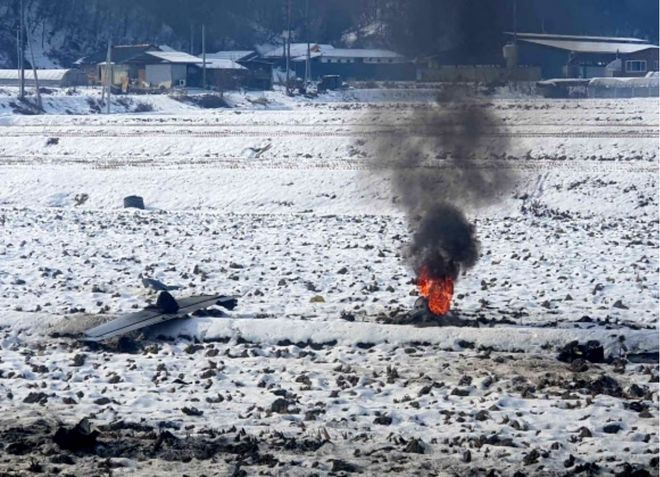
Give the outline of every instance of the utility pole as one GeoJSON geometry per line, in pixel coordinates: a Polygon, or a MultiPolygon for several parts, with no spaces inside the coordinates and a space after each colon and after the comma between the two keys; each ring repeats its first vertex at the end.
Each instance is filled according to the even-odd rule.
{"type": "Polygon", "coordinates": [[[306,62],[305,77],[305,84],[309,84],[311,81],[311,47],[310,40],[311,42],[310,35],[310,15],[309,8],[310,4],[309,0],[306,0],[306,20],[307,52],[306,62]]]}
{"type": "Polygon", "coordinates": [[[514,37],[513,35],[514,40],[514,44],[517,43],[517,0],[513,0],[513,29],[514,37]]]}
{"type": "Polygon", "coordinates": [[[205,30],[205,26],[203,23],[202,28],[202,48],[203,70],[203,89],[207,89],[206,58],[206,46],[205,35],[206,37],[205,30]]]}
{"type": "MultiPolygon", "coordinates": [[[[21,54],[20,33],[20,27],[17,27],[16,32],[17,58],[17,79],[20,81],[21,64],[20,59],[21,54]]],[[[20,97],[20,92],[19,95],[20,97]]]]}
{"type": "Polygon", "coordinates": [[[19,76],[19,98],[22,100],[25,96],[25,83],[24,60],[24,1],[20,0],[19,23],[19,67],[20,71],[19,76]]]}
{"type": "Polygon", "coordinates": [[[33,78],[35,83],[36,91],[37,106],[40,111],[43,111],[43,107],[39,82],[38,75],[34,53],[32,44],[32,40],[30,35],[30,31],[27,27],[27,23],[25,23],[24,27],[31,57],[31,65],[33,73],[33,78]]]}
{"type": "Polygon", "coordinates": [[[111,60],[112,61],[111,55],[112,45],[110,38],[108,41],[108,45],[106,61],[106,67],[105,71],[106,75],[106,93],[107,97],[106,108],[106,114],[110,114],[111,93],[112,81],[112,74],[113,76],[111,60]]]}
{"type": "Polygon", "coordinates": [[[287,0],[287,18],[286,53],[286,91],[289,96],[291,94],[290,85],[290,57],[291,35],[291,24],[292,8],[292,4],[291,0],[287,0]]]}
{"type": "Polygon", "coordinates": [[[190,55],[194,55],[194,25],[191,21],[190,26],[190,40],[189,51],[190,55]]]}

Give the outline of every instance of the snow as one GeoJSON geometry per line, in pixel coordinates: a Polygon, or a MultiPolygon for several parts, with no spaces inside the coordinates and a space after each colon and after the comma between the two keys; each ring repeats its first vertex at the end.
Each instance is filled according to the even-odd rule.
{"type": "Polygon", "coordinates": [[[162,60],[169,63],[192,64],[200,63],[203,61],[199,58],[191,55],[184,52],[176,51],[147,51],[146,54],[162,60]]]}
{"type": "MultiPolygon", "coordinates": [[[[392,177],[378,160],[378,150],[403,151],[393,132],[409,123],[411,110],[429,107],[433,88],[330,92],[314,100],[287,97],[280,92],[225,94],[232,108],[202,110],[163,95],[129,96],[108,115],[93,114],[88,102],[98,99],[98,91],[82,88],[43,96],[49,114],[34,116],[13,113],[14,89],[0,94],[0,290],[0,397],[1,410],[0,433],[13,425],[52,415],[70,425],[89,415],[97,426],[122,420],[154,426],[168,422],[177,436],[204,436],[208,429],[241,440],[240,428],[281,461],[274,470],[252,463],[249,472],[330,473],[338,456],[376,474],[398,465],[402,474],[467,473],[476,468],[497,468],[503,473],[567,472],[564,462],[573,454],[579,464],[596,461],[606,474],[627,462],[651,469],[650,459],[657,455],[658,363],[634,364],[633,357],[658,352],[658,105],[649,99],[564,100],[492,98],[487,106],[500,119],[493,137],[505,132],[512,141],[504,156],[485,144],[474,167],[507,167],[516,173],[516,186],[495,205],[465,211],[476,224],[482,253],[479,263],[458,279],[453,310],[465,319],[507,320],[494,326],[419,328],[384,323],[390,315],[408,311],[417,297],[411,271],[400,256],[410,232],[390,186],[392,177]],[[67,335],[142,307],[156,297],[141,285],[140,274],[180,287],[176,295],[219,293],[238,295],[239,306],[224,317],[201,317],[171,322],[146,331],[137,354],[86,347],[67,335]],[[598,340],[613,363],[590,363],[584,372],[556,360],[557,351],[571,341],[598,340]],[[315,452],[279,447],[278,439],[306,439],[326,432],[331,440],[315,452]],[[122,209],[122,198],[135,194],[144,197],[147,211],[122,209]],[[279,395],[300,411],[281,414],[269,410],[279,395]],[[426,451],[418,455],[402,451],[413,437],[423,439],[426,451]],[[622,390],[604,391],[594,386],[606,377],[617,380],[622,390]],[[514,448],[478,440],[492,435],[513,439],[514,448]],[[549,455],[527,466],[522,461],[534,448],[549,455]],[[39,390],[48,396],[44,405],[23,400],[39,390]],[[153,112],[131,113],[139,101],[153,105],[153,112]],[[606,434],[604,424],[620,423],[620,433],[606,434]],[[204,412],[202,417],[181,412],[191,405],[204,412]],[[382,415],[392,417],[391,426],[373,423],[382,415]],[[73,363],[77,354],[87,355],[83,365],[73,363]],[[104,406],[94,402],[103,396],[113,400],[104,406]],[[593,437],[576,437],[583,426],[593,437]],[[615,363],[630,358],[622,372],[615,363]],[[477,411],[487,411],[489,418],[475,418],[477,411]],[[472,463],[461,456],[470,449],[472,463]]],[[[157,457],[147,462],[126,448],[121,463],[136,476],[165,472],[233,472],[233,457],[166,463],[157,457]]],[[[76,456],[75,474],[92,474],[99,465],[94,456],[76,456]]],[[[428,151],[429,167],[449,167],[438,151],[428,151]]],[[[28,459],[13,455],[7,465],[27,469],[28,459]]],[[[126,443],[139,432],[116,437],[126,443]]],[[[101,437],[110,446],[109,430],[101,437]]]]}
{"type": "Polygon", "coordinates": [[[625,78],[621,77],[603,78],[593,78],[588,83],[590,87],[619,88],[652,88],[657,90],[660,86],[660,78],[657,76],[650,76],[636,78],[632,77],[625,78]]]}
{"type": "MultiPolygon", "coordinates": [[[[54,81],[58,81],[62,80],[70,69],[39,69],[37,72],[38,78],[42,80],[54,81]]],[[[19,76],[18,70],[14,69],[4,69],[0,71],[0,80],[17,80],[19,76]]],[[[34,71],[28,68],[25,72],[25,78],[29,80],[34,80],[34,71]]]]}
{"type": "MultiPolygon", "coordinates": [[[[284,318],[273,320],[198,318],[181,323],[167,323],[152,330],[153,336],[195,336],[211,341],[223,338],[241,338],[251,342],[272,345],[288,340],[294,343],[325,343],[334,342],[343,346],[362,344],[382,344],[401,345],[424,342],[446,349],[458,351],[462,350],[460,343],[465,342],[473,343],[476,347],[489,348],[504,352],[542,353],[544,347],[560,347],[574,340],[582,342],[596,340],[605,345],[607,356],[617,357],[623,354],[617,335],[608,330],[542,329],[509,329],[503,338],[501,329],[479,329],[454,327],[428,328],[401,327],[397,325],[383,325],[372,323],[353,323],[337,320],[323,322],[294,320],[284,318]]],[[[657,348],[657,331],[646,330],[626,334],[626,351],[633,353],[646,352],[657,348]]]]}
{"type": "Polygon", "coordinates": [[[234,61],[227,59],[214,58],[207,56],[206,64],[206,68],[211,69],[220,69],[243,70],[248,69],[234,61]]]}
{"type": "Polygon", "coordinates": [[[212,53],[208,53],[206,58],[219,59],[225,59],[234,61],[238,61],[256,53],[252,50],[225,50],[212,53]]]}

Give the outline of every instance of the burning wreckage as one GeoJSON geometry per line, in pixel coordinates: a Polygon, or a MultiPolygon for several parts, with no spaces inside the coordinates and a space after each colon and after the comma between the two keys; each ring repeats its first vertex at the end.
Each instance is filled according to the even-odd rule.
{"type": "Polygon", "coordinates": [[[479,159],[487,147],[496,154],[505,155],[508,147],[506,135],[501,133],[503,126],[484,103],[458,90],[447,92],[454,99],[432,108],[414,112],[409,119],[410,128],[392,139],[383,138],[378,147],[378,161],[371,164],[374,170],[389,175],[393,194],[404,212],[411,230],[411,241],[402,252],[416,276],[416,283],[420,296],[413,311],[393,318],[392,323],[443,326],[479,326],[476,321],[461,318],[450,310],[455,283],[461,274],[473,267],[479,259],[480,247],[475,224],[470,223],[464,211],[465,207],[475,209],[498,202],[513,186],[516,180],[511,168],[489,167],[479,159]],[[500,130],[499,134],[491,134],[495,130],[500,130]]]}

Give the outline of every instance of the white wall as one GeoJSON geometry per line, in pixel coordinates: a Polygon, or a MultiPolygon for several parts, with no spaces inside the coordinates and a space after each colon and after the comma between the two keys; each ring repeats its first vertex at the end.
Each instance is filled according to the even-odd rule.
{"type": "Polygon", "coordinates": [[[180,85],[178,81],[187,79],[187,65],[183,64],[147,64],[145,72],[145,80],[153,87],[161,87],[169,88],[180,85]]]}
{"type": "Polygon", "coordinates": [[[152,87],[163,87],[168,88],[172,87],[172,65],[168,64],[146,64],[145,79],[152,87]]]}

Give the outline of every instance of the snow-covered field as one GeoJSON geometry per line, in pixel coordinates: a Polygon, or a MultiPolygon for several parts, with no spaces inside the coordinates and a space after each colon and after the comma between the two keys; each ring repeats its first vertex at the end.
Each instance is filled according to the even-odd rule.
{"type": "MultiPolygon", "coordinates": [[[[51,94],[51,115],[15,115],[11,97],[0,94],[0,388],[0,472],[21,471],[38,464],[45,472],[136,474],[232,474],[299,475],[343,473],[426,475],[514,475],[560,475],[599,470],[604,474],[636,469],[658,472],[658,103],[652,99],[592,100],[492,99],[485,105],[500,121],[487,135],[510,138],[506,154],[483,147],[473,167],[512,169],[516,176],[515,189],[496,205],[468,212],[478,228],[482,257],[478,264],[458,280],[453,310],[464,318],[500,323],[476,328],[419,328],[386,324],[387,318],[410,309],[417,296],[401,252],[409,233],[386,171],[379,168],[377,153],[385,144],[395,153],[402,149],[394,132],[409,124],[411,110],[428,107],[433,91],[353,91],[312,101],[286,98],[279,94],[227,95],[228,109],[202,110],[166,97],[135,98],[124,111],[141,102],[152,102],[153,113],[89,114],[89,94],[51,94]],[[139,339],[99,348],[78,343],[70,332],[143,306],[155,297],[142,287],[140,274],[180,287],[174,295],[221,293],[239,295],[239,306],[222,318],[196,318],[160,326],[139,339]],[[68,452],[51,441],[60,422],[70,427],[86,416],[99,432],[97,447],[68,452]],[[609,364],[558,362],[557,351],[571,341],[599,340],[609,364]],[[134,194],[143,196],[148,210],[123,209],[122,198],[134,194]]],[[[430,167],[449,167],[439,153],[430,167]]]]}

